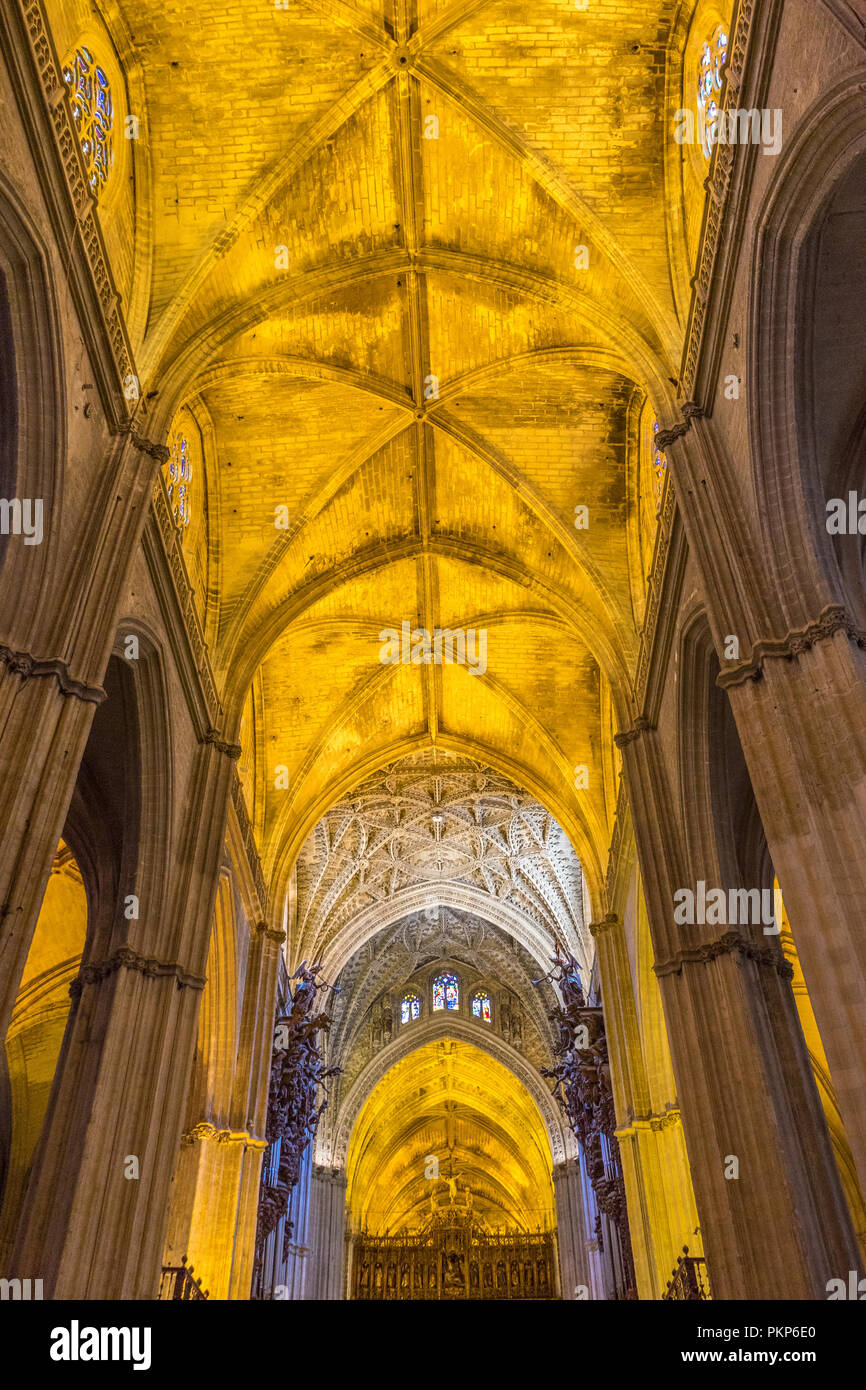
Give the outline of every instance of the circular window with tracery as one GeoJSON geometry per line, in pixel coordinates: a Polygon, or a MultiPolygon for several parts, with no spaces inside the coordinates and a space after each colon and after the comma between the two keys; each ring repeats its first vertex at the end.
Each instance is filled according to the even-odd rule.
{"type": "Polygon", "coordinates": [[[697,82],[697,102],[701,141],[705,157],[709,159],[717,139],[720,109],[719,104],[722,87],[723,68],[727,57],[729,39],[727,29],[720,24],[701,49],[697,82]]]}
{"type": "Polygon", "coordinates": [[[95,61],[89,49],[81,45],[63,67],[62,74],[69,93],[73,116],[78,133],[86,173],[91,191],[97,196],[107,182],[113,162],[112,134],[113,130],[113,102],[109,80],[105,72],[95,61]]]}

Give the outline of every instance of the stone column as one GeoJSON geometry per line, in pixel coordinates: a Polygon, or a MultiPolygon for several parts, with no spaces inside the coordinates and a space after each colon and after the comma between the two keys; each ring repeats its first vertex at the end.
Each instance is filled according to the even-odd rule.
{"type": "Polygon", "coordinates": [[[286,934],[260,922],[251,935],[244,992],[238,1053],[231,1107],[231,1121],[249,1135],[238,1193],[236,1250],[232,1277],[233,1297],[249,1298],[253,1274],[262,1162],[267,1146],[268,1100],[274,1037],[274,1022],[281,950],[286,934]]]}
{"type": "Polygon", "coordinates": [[[579,1153],[579,1190],[582,1207],[582,1220],[586,1256],[584,1266],[588,1273],[589,1298],[596,1301],[607,1301],[613,1294],[605,1274],[604,1256],[598,1234],[601,1224],[601,1216],[587,1168],[585,1152],[581,1146],[579,1153]]]}
{"type": "Polygon", "coordinates": [[[582,1286],[592,1294],[592,1280],[581,1181],[580,1163],[578,1159],[569,1159],[555,1165],[553,1169],[554,1190],[556,1206],[561,1292],[563,1300],[574,1300],[577,1287],[582,1286]]]}
{"type": "Polygon", "coordinates": [[[343,1170],[314,1165],[310,1191],[310,1218],[308,1239],[312,1251],[305,1298],[323,1301],[343,1300],[346,1296],[344,1284],[346,1257],[346,1175],[343,1170]]]}
{"type": "Polygon", "coordinates": [[[274,1023],[281,948],[285,940],[285,932],[268,928],[267,922],[257,924],[251,935],[245,982],[237,1063],[232,1096],[231,1117],[233,1126],[264,1139],[266,1134],[269,1088],[274,1039],[274,1023]]]}
{"type": "Polygon", "coordinates": [[[258,1204],[263,1157],[267,1147],[266,1141],[249,1139],[244,1146],[236,1215],[237,1225],[234,1253],[228,1297],[237,1300],[249,1300],[253,1274],[258,1204]]]}
{"type": "Polygon", "coordinates": [[[163,1259],[164,1264],[178,1266],[185,1255],[213,1299],[248,1298],[250,1281],[243,1290],[241,1271],[248,1267],[251,1278],[253,1252],[247,1248],[255,1236],[255,1207],[264,1141],[242,1131],[218,1130],[209,1121],[200,1121],[182,1137],[172,1189],[171,1214],[163,1259]],[[253,1169],[256,1175],[252,1229],[250,1234],[249,1189],[253,1169]]]}
{"type": "Polygon", "coordinates": [[[766,487],[757,499],[737,483],[726,455],[727,442],[696,402],[683,407],[684,423],[657,437],[656,446],[667,451],[689,548],[700,569],[721,670],[716,683],[727,692],[774,867],[780,883],[842,1117],[850,1141],[861,1189],[866,1191],[866,945],[862,924],[866,875],[866,635],[843,605],[843,590],[823,551],[815,549],[811,531],[812,485],[791,468],[785,441],[766,431],[761,447],[779,450],[760,471],[766,487]],[[773,497],[790,510],[784,563],[764,561],[765,531],[761,514],[773,497]],[[740,656],[729,660],[723,646],[727,634],[738,635],[740,656]]]}
{"type": "Polygon", "coordinates": [[[6,1035],[36,924],[96,707],[105,696],[101,688],[73,677],[62,662],[45,660],[0,646],[0,837],[3,849],[0,858],[0,1039],[6,1035]]]}
{"type": "Polygon", "coordinates": [[[108,438],[105,458],[94,460],[92,493],[69,549],[56,556],[40,583],[38,628],[33,621],[34,604],[22,605],[20,598],[21,574],[7,560],[0,584],[0,948],[0,1038],[5,1037],[55,853],[61,835],[96,705],[105,698],[101,685],[114,636],[119,596],[148,512],[147,501],[159,464],[168,458],[168,450],[143,438],[127,420],[108,438]]]}
{"type": "Polygon", "coordinates": [[[691,1253],[701,1253],[699,1239],[693,1235],[698,1222],[679,1110],[675,1106],[654,1115],[642,1054],[624,924],[615,913],[608,914],[602,921],[589,925],[597,947],[602,985],[605,1023],[618,1128],[616,1132],[625,1183],[629,1224],[639,1299],[659,1299],[684,1243],[690,1242],[691,1253]]]}
{"type": "Polygon", "coordinates": [[[754,935],[755,929],[678,926],[673,921],[674,892],[700,877],[688,867],[655,731],[643,721],[617,741],[622,748],[655,957],[713,1295],[723,1299],[826,1298],[826,1280],[856,1265],[857,1248],[841,1189],[792,994],[789,968],[774,938],[754,935]]]}
{"type": "MultiPolygon", "coordinates": [[[[262,1155],[267,1148],[265,1127],[272,1036],[265,1024],[273,1015],[280,946],[285,936],[261,923],[251,932],[247,954],[237,1048],[234,1037],[219,1040],[199,1034],[200,1047],[206,1051],[220,1040],[229,1058],[210,1088],[205,1083],[204,1068],[200,1067],[188,1110],[187,1128],[181,1140],[171,1194],[171,1210],[163,1264],[178,1265],[185,1255],[215,1299],[249,1298],[252,1277],[262,1155]]],[[[223,1008],[215,1008],[208,1027],[215,1027],[225,1017],[223,1008]]],[[[218,973],[209,980],[209,991],[217,987],[218,973]]]]}
{"type": "MultiPolygon", "coordinates": [[[[188,857],[177,893],[178,912],[166,921],[149,920],[145,904],[158,898],[146,880],[141,887],[141,920],[114,926],[114,934],[129,928],[125,944],[114,946],[103,959],[86,961],[76,981],[64,1045],[22,1215],[12,1263],[14,1270],[37,1271],[50,1298],[101,1299],[151,1299],[156,1296],[168,1213],[170,1185],[185,1110],[225,823],[233,749],[209,739],[200,749],[188,803],[187,824],[183,841],[188,857]]],[[[153,874],[166,874],[168,865],[152,864],[153,874]]]]}
{"type": "MultiPolygon", "coordinates": [[[[617,1125],[622,1125],[628,1118],[649,1108],[649,1097],[642,1055],[627,951],[622,922],[612,913],[602,922],[590,924],[590,930],[596,942],[603,1001],[605,1034],[610,1062],[611,1085],[617,1125]]],[[[652,1235],[646,1219],[647,1215],[639,1200],[642,1184],[639,1169],[640,1155],[632,1144],[620,1144],[620,1156],[626,1195],[627,1219],[633,1257],[638,1297],[650,1297],[651,1282],[648,1276],[652,1235]]]]}
{"type": "Polygon", "coordinates": [[[12,1261],[14,1269],[37,1269],[51,1298],[151,1298],[155,1296],[170,1182],[183,1106],[185,1085],[194,1046],[199,998],[204,981],[167,962],[153,962],[129,952],[82,972],[71,1008],[65,1047],[36,1157],[12,1261]]]}
{"type": "MultiPolygon", "coordinates": [[[[283,1285],[285,1298],[294,1301],[316,1297],[310,1292],[311,1278],[312,1216],[311,1205],[312,1153],[309,1145],[303,1156],[299,1181],[291,1194],[287,1216],[292,1228],[287,1250],[287,1258],[283,1260],[283,1235],[279,1233],[277,1244],[277,1266],[280,1272],[278,1283],[283,1285]]],[[[280,1232],[284,1230],[284,1223],[280,1223],[280,1232]]]]}
{"type": "Polygon", "coordinates": [[[762,647],[750,660],[722,673],[718,683],[727,689],[775,869],[781,887],[842,1117],[850,1141],[862,1189],[866,1191],[866,934],[862,926],[866,897],[866,655],[863,634],[856,634],[841,609],[826,609],[810,627],[762,647]]]}
{"type": "Polygon", "coordinates": [[[639,1117],[617,1131],[627,1191],[630,1226],[640,1300],[660,1299],[685,1243],[693,1256],[703,1254],[702,1238],[697,1232],[698,1220],[680,1112],[675,1108],[658,1115],[652,1114],[639,1117]],[[638,1226],[643,1227],[643,1239],[635,1239],[638,1226]]]}

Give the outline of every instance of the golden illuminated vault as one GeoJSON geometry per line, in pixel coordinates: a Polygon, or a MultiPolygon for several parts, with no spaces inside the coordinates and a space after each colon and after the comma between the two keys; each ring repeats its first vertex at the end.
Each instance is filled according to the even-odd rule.
{"type": "Polygon", "coordinates": [[[190,1260],[215,1299],[339,1297],[431,1288],[480,1297],[661,1298],[684,1245],[717,1297],[817,1297],[865,1245],[862,898],[863,563],[858,537],[830,536],[815,500],[861,486],[863,332],[854,266],[866,243],[862,0],[212,0],[200,15],[173,0],[5,0],[0,9],[0,478],[0,827],[0,994],[9,1085],[0,1074],[0,1272],[39,1273],[49,1297],[152,1299],[159,1288],[191,1288],[190,1260]],[[734,894],[785,885],[785,930],[767,937],[672,919],[674,895],[713,877],[734,894]],[[435,1228],[434,1259],[404,1269],[381,1241],[424,1242],[435,1228]],[[46,509],[38,544],[15,523],[28,498],[46,509]],[[506,1229],[522,1253],[470,1259],[471,1241],[489,1252],[506,1229]]]}

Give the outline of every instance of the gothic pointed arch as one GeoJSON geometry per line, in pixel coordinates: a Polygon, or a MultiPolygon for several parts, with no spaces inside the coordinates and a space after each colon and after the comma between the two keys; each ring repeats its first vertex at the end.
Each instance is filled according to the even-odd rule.
{"type": "MultiPolygon", "coordinates": [[[[814,309],[822,278],[849,263],[850,248],[831,234],[835,199],[840,212],[862,177],[866,145],[866,115],[862,69],[843,78],[813,104],[784,151],[762,207],[758,225],[751,291],[751,372],[754,388],[749,403],[755,490],[767,535],[773,539],[766,551],[776,582],[783,619],[789,628],[803,627],[844,596],[827,524],[828,462],[849,447],[859,408],[856,386],[847,378],[856,353],[836,362],[840,345],[850,346],[848,331],[834,330],[834,341],[823,342],[814,309]],[[795,574],[796,582],[786,586],[781,573],[795,574]]],[[[858,334],[861,326],[851,323],[851,332],[858,334]]],[[[825,298],[833,279],[821,293],[825,298]]]]}
{"type": "Polygon", "coordinates": [[[6,605],[7,627],[4,639],[14,649],[28,646],[23,636],[41,624],[44,630],[50,626],[50,593],[54,580],[58,548],[56,543],[62,516],[64,470],[61,464],[66,450],[64,367],[50,261],[40,234],[8,181],[0,177],[0,386],[4,423],[0,448],[0,491],[5,499],[15,499],[32,511],[28,526],[13,536],[5,526],[0,538],[0,577],[7,593],[17,592],[16,604],[6,605]]]}

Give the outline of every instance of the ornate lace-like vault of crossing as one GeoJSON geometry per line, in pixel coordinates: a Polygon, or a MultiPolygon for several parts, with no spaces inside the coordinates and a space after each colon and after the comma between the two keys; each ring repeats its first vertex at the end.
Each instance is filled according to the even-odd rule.
{"type": "Polygon", "coordinates": [[[522,918],[546,943],[562,942],[588,970],[592,959],[592,942],[583,920],[583,884],[579,862],[561,827],[542,806],[507,779],[476,761],[435,751],[408,757],[383,769],[325,815],[301,853],[297,870],[297,925],[292,949],[297,958],[326,955],[339,936],[351,943],[353,924],[368,919],[377,925],[413,909],[435,922],[441,902],[458,891],[477,917],[500,923],[522,918]]]}

